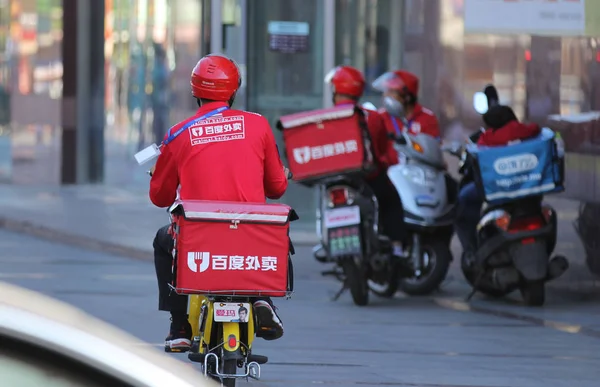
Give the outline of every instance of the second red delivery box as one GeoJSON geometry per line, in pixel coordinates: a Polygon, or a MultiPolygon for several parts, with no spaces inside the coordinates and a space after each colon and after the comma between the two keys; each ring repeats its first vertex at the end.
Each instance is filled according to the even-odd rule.
{"type": "Polygon", "coordinates": [[[374,164],[370,138],[363,111],[352,105],[345,105],[332,108],[316,110],[298,113],[281,117],[276,126],[282,131],[285,145],[285,151],[290,170],[294,175],[294,180],[304,184],[311,185],[317,183],[319,179],[339,174],[366,173],[373,170],[374,164]]]}

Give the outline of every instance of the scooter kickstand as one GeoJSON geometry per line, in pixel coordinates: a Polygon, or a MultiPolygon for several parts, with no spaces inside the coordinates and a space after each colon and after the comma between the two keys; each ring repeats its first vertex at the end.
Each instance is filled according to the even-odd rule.
{"type": "Polygon", "coordinates": [[[345,280],[340,290],[336,293],[332,299],[332,301],[337,301],[341,296],[348,288],[345,282],[345,280]]]}
{"type": "Polygon", "coordinates": [[[473,284],[473,287],[466,299],[466,302],[470,302],[470,301],[475,294],[476,294],[479,283],[483,278],[485,271],[484,273],[483,269],[476,279],[473,284]]]}
{"type": "Polygon", "coordinates": [[[474,286],[473,288],[469,294],[466,298],[466,302],[470,302],[470,301],[475,294],[476,294],[477,290],[474,286]]]}

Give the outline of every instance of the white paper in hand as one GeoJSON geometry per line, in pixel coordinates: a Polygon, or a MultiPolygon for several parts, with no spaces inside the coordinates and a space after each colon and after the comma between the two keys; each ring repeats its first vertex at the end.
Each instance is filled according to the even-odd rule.
{"type": "Polygon", "coordinates": [[[161,153],[160,148],[155,144],[153,144],[135,154],[134,156],[136,160],[139,165],[142,165],[158,157],[161,153]]]}

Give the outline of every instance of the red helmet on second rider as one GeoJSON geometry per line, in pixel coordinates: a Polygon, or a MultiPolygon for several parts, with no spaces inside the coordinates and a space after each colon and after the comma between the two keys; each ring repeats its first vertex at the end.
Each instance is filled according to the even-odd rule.
{"type": "Polygon", "coordinates": [[[382,92],[392,91],[396,91],[403,95],[408,94],[415,98],[418,96],[419,84],[419,78],[414,74],[410,72],[402,70],[386,72],[376,79],[372,84],[373,88],[382,92]]]}
{"type": "Polygon", "coordinates": [[[197,63],[192,72],[191,79],[191,83],[192,95],[199,99],[204,99],[216,101],[230,101],[235,95],[241,85],[242,80],[238,66],[233,60],[221,55],[215,54],[211,54],[204,57],[197,63]]]}
{"type": "Polygon", "coordinates": [[[361,72],[355,68],[350,66],[337,66],[328,73],[325,78],[325,82],[331,85],[334,93],[350,96],[356,98],[360,98],[364,92],[365,84],[365,80],[361,72]]]}

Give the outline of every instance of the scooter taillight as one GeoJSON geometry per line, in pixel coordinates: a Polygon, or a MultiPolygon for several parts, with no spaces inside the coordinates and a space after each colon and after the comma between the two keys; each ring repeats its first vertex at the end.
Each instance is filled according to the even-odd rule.
{"type": "Polygon", "coordinates": [[[533,217],[531,218],[513,219],[510,223],[508,231],[511,232],[528,231],[535,230],[541,228],[544,224],[543,218],[537,217],[533,217]]]}
{"type": "Polygon", "coordinates": [[[334,188],[329,191],[329,197],[331,204],[335,206],[339,205],[343,205],[347,203],[348,199],[348,190],[345,188],[334,188]]]}
{"type": "MultiPolygon", "coordinates": [[[[542,217],[536,216],[536,217],[516,219],[512,220],[509,227],[508,232],[515,233],[525,231],[530,231],[538,229],[544,226],[544,221],[542,217]]],[[[523,244],[530,244],[535,242],[535,238],[525,238],[520,242],[523,244]]]]}

